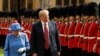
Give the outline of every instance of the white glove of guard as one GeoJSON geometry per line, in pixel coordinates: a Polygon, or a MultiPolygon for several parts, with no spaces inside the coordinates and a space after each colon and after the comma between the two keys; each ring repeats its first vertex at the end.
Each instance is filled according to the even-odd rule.
{"type": "Polygon", "coordinates": [[[18,50],[19,53],[24,53],[22,52],[26,51],[26,48],[24,47],[19,49],[18,50]]]}
{"type": "Polygon", "coordinates": [[[94,54],[96,51],[96,44],[94,44],[93,49],[94,54]]]}

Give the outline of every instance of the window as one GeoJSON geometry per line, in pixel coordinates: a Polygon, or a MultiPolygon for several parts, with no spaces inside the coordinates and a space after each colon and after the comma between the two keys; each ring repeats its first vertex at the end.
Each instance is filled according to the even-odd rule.
{"type": "Polygon", "coordinates": [[[18,0],[10,0],[10,4],[11,10],[17,10],[18,8],[18,3],[19,5],[18,0]]]}
{"type": "Polygon", "coordinates": [[[23,8],[25,8],[26,4],[25,6],[25,0],[20,0],[20,9],[23,8]]]}
{"type": "Polygon", "coordinates": [[[28,9],[32,9],[32,0],[28,0],[28,9]]]}
{"type": "Polygon", "coordinates": [[[64,6],[69,6],[69,0],[64,0],[64,6]]]}
{"type": "Polygon", "coordinates": [[[79,0],[79,4],[84,4],[84,0],[79,0]]]}
{"type": "Polygon", "coordinates": [[[8,0],[3,0],[3,10],[6,11],[8,10],[8,0]]]}
{"type": "MultiPolygon", "coordinates": [[[[64,0],[64,6],[70,6],[70,4],[74,5],[77,5],[77,3],[82,4],[84,4],[84,0],[64,0]],[[71,2],[72,3],[70,3],[70,2],[71,2]]],[[[56,0],[56,5],[58,6],[62,6],[62,0],[56,0]]]]}
{"type": "Polygon", "coordinates": [[[62,4],[62,0],[56,0],[56,4],[57,6],[61,6],[62,4]]]}
{"type": "Polygon", "coordinates": [[[25,0],[11,0],[10,2],[11,10],[17,10],[23,8],[25,8],[25,0]]]}
{"type": "Polygon", "coordinates": [[[77,0],[71,0],[71,4],[74,5],[78,4],[77,3],[77,0]]]}

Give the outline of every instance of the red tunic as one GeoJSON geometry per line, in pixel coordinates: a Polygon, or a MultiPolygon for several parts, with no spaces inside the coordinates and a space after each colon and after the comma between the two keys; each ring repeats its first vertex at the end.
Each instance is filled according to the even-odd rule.
{"type": "Polygon", "coordinates": [[[83,33],[84,37],[83,40],[84,38],[83,43],[83,51],[87,51],[88,49],[88,38],[87,40],[88,35],[88,31],[91,23],[89,22],[85,22],[84,25],[83,33]]]}
{"type": "Polygon", "coordinates": [[[63,23],[61,23],[60,30],[59,29],[60,33],[60,40],[61,46],[65,46],[64,43],[65,45],[64,41],[65,43],[65,37],[63,36],[64,34],[65,24],[63,23]]]}
{"type": "Polygon", "coordinates": [[[74,33],[75,43],[75,48],[78,48],[79,41],[81,28],[82,28],[82,22],[76,22],[76,25],[74,33]]]}
{"type": "Polygon", "coordinates": [[[100,27],[99,25],[97,36],[96,45],[96,50],[95,48],[96,53],[100,54],[100,27]]]}
{"type": "Polygon", "coordinates": [[[70,22],[70,25],[68,29],[68,48],[74,48],[75,46],[74,34],[75,26],[76,25],[75,22],[70,22]]]}
{"type": "Polygon", "coordinates": [[[83,49],[83,39],[84,37],[83,32],[84,26],[83,26],[80,31],[80,35],[79,44],[79,48],[83,49]]]}
{"type": "Polygon", "coordinates": [[[62,22],[57,22],[58,31],[59,29],[60,31],[61,23],[62,22]]]}
{"type": "Polygon", "coordinates": [[[68,28],[69,26],[67,22],[65,25],[64,33],[65,37],[64,35],[65,39],[64,46],[68,46],[68,28]]]}
{"type": "Polygon", "coordinates": [[[98,30],[98,23],[97,23],[94,21],[93,21],[90,26],[88,32],[88,50],[89,54],[91,52],[93,52],[93,48],[95,43],[96,43],[97,32],[98,30]]]}

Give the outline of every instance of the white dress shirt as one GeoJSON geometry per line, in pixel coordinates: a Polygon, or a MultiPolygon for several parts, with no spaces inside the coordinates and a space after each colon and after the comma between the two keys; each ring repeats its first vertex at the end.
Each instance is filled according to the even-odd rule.
{"type": "MultiPolygon", "coordinates": [[[[41,21],[42,25],[43,33],[44,31],[44,23],[45,22],[41,21]]],[[[48,22],[46,22],[46,26],[48,30],[48,34],[49,32],[49,27],[48,22]]]]}

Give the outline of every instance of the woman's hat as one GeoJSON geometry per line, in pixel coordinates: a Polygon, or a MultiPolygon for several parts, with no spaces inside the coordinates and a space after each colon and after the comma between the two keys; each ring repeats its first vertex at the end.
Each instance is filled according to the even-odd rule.
{"type": "Polygon", "coordinates": [[[18,29],[18,31],[22,29],[22,28],[19,23],[12,23],[10,26],[9,30],[12,31],[17,31],[18,29]]]}

